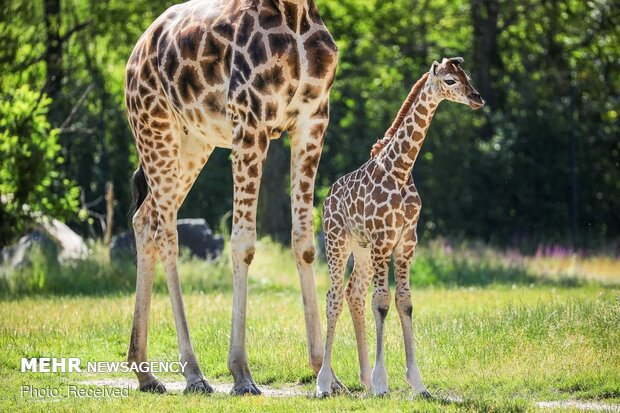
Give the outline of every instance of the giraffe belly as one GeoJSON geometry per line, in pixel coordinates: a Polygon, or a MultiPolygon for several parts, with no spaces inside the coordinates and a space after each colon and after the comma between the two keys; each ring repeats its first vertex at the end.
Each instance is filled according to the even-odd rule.
{"type": "MultiPolygon", "coordinates": [[[[205,144],[225,148],[232,148],[232,137],[233,123],[231,119],[241,110],[247,110],[247,107],[239,107],[233,104],[227,104],[229,116],[226,111],[221,112],[214,110],[207,104],[203,107],[187,108],[176,115],[182,128],[205,144]]],[[[256,129],[266,130],[270,139],[276,139],[280,137],[282,132],[289,129],[295,121],[295,114],[305,111],[307,107],[317,106],[298,102],[291,102],[290,95],[281,93],[270,96],[265,108],[270,107],[276,108],[275,112],[267,119],[258,119],[256,129]]],[[[289,85],[289,90],[297,91],[298,87],[289,85]]],[[[221,102],[225,102],[225,95],[220,95],[221,102]]]]}
{"type": "Polygon", "coordinates": [[[186,131],[201,142],[213,146],[225,148],[231,148],[232,144],[232,122],[223,114],[206,113],[207,111],[203,108],[198,108],[193,111],[201,114],[201,121],[198,122],[187,116],[187,111],[185,115],[180,117],[179,122],[186,131]]]}

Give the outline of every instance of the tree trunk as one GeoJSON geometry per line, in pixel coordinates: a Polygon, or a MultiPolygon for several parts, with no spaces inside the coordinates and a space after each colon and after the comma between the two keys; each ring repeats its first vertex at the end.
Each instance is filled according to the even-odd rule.
{"type": "Polygon", "coordinates": [[[61,14],[61,5],[60,0],[44,0],[44,16],[47,41],[44,60],[46,64],[46,82],[44,88],[44,92],[54,100],[60,90],[64,76],[63,65],[62,40],[60,36],[61,14]]]}
{"type": "MultiPolygon", "coordinates": [[[[473,29],[474,77],[476,87],[486,101],[488,106],[493,111],[504,110],[506,95],[499,86],[499,79],[503,70],[503,65],[499,51],[498,41],[501,30],[499,26],[499,17],[500,5],[497,0],[471,0],[470,4],[473,29]]],[[[483,138],[491,138],[494,129],[489,116],[481,131],[483,138]]]]}
{"type": "Polygon", "coordinates": [[[290,159],[289,151],[284,144],[284,137],[271,141],[268,154],[263,173],[257,213],[257,224],[259,235],[267,235],[276,241],[286,244],[290,244],[291,222],[291,204],[290,197],[286,190],[288,183],[290,159]]]}
{"type": "Polygon", "coordinates": [[[109,180],[106,184],[106,192],[105,196],[106,206],[106,225],[104,237],[104,245],[109,248],[110,245],[113,231],[114,213],[114,184],[109,180]]]}

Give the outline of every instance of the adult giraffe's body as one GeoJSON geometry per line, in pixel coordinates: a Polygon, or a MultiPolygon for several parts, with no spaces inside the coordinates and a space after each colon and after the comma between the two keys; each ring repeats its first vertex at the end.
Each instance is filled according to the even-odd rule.
{"type": "MultiPolygon", "coordinates": [[[[148,319],[154,267],[158,255],[163,261],[176,324],[181,361],[188,362],[184,373],[189,391],[211,392],[211,387],[204,379],[192,348],[183,305],[177,268],[178,246],[176,223],[177,212],[199,173],[215,147],[231,148],[234,187],[233,224],[231,239],[233,271],[233,313],[228,365],[235,382],[232,393],[259,393],[248,368],[245,338],[248,265],[252,262],[256,235],[256,208],[263,166],[270,141],[288,130],[291,142],[292,245],[302,288],[310,365],[316,373],[320,369],[323,352],[312,266],[315,251],[312,230],[312,212],[314,181],[328,121],[328,98],[338,59],[337,47],[321,20],[313,0],[195,0],[170,8],[155,21],[140,38],[128,62],[126,76],[126,105],[140,160],[140,167],[134,175],[134,187],[138,188],[137,209],[133,219],[137,248],[137,272],[136,303],[128,359],[132,362],[146,361],[148,319]]],[[[164,392],[164,386],[150,373],[139,373],[138,377],[141,390],[164,392]]]]}

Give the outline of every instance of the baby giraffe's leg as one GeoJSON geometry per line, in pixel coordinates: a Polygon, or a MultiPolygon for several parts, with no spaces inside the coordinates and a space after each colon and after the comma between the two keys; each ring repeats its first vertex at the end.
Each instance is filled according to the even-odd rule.
{"type": "Polygon", "coordinates": [[[410,290],[409,275],[410,267],[417,243],[416,227],[405,231],[401,241],[395,251],[394,257],[396,290],[395,299],[395,303],[403,331],[407,370],[406,373],[406,380],[413,389],[415,393],[427,398],[431,397],[422,381],[415,354],[415,347],[413,335],[412,316],[412,303],[410,290]]]}
{"type": "Polygon", "coordinates": [[[349,308],[352,318],[356,336],[359,363],[360,367],[360,380],[368,392],[372,392],[371,370],[367,346],[365,324],[365,310],[366,296],[369,285],[372,280],[374,272],[369,250],[359,248],[353,251],[355,260],[353,271],[348,283],[346,290],[346,296],[349,308]]]}
{"type": "Polygon", "coordinates": [[[351,252],[346,235],[345,231],[326,231],[326,239],[325,241],[327,258],[331,282],[331,286],[327,294],[326,298],[327,331],[326,336],[325,349],[322,366],[317,377],[317,384],[316,397],[326,397],[330,395],[334,386],[336,379],[331,366],[331,358],[332,348],[336,325],[338,319],[342,311],[344,295],[343,292],[343,281],[346,264],[351,252]]]}
{"type": "Polygon", "coordinates": [[[377,345],[375,366],[372,373],[372,381],[375,395],[385,395],[388,391],[387,376],[387,372],[385,367],[383,334],[384,330],[384,323],[390,306],[389,273],[390,253],[384,254],[385,249],[374,248],[372,257],[374,272],[374,291],[372,299],[372,308],[375,319],[376,327],[376,337],[377,345]]]}

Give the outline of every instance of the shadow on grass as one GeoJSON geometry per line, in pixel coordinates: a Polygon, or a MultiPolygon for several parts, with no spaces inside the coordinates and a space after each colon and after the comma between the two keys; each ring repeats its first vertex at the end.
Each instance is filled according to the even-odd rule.
{"type": "Polygon", "coordinates": [[[491,400],[463,399],[459,397],[449,396],[433,395],[431,398],[426,400],[426,401],[443,406],[452,406],[469,411],[498,412],[523,412],[528,411],[529,404],[522,400],[512,400],[507,403],[506,400],[491,400]]]}
{"type": "Polygon", "coordinates": [[[496,284],[515,285],[539,285],[572,288],[597,283],[575,275],[551,276],[532,272],[527,266],[522,256],[501,255],[491,250],[469,250],[463,249],[455,251],[446,252],[435,246],[417,253],[410,275],[411,282],[414,286],[421,287],[429,286],[460,287],[478,286],[483,287],[496,284]]]}

